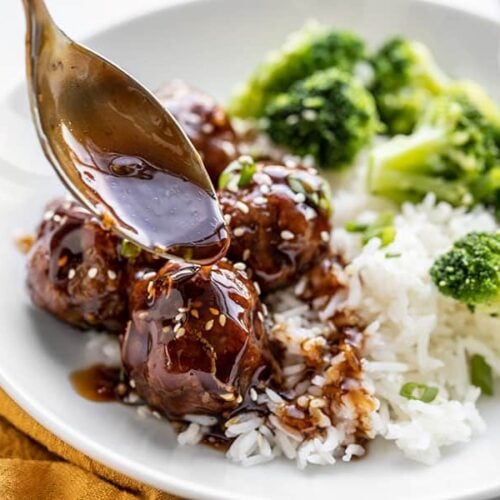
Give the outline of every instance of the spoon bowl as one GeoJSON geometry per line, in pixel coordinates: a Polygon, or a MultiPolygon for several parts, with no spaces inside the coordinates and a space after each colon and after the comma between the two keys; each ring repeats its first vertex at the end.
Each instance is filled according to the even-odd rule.
{"type": "Polygon", "coordinates": [[[27,19],[26,56],[31,109],[39,138],[45,154],[68,189],[109,228],[142,248],[165,257],[181,259],[198,264],[213,263],[225,254],[229,241],[213,187],[199,155],[175,120],[161,105],[152,93],[121,69],[94,52],[74,42],[56,26],[42,0],[23,0],[27,19]]]}

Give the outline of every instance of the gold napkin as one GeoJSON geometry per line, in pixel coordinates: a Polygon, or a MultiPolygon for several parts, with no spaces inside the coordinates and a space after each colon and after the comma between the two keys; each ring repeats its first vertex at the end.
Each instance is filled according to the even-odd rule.
{"type": "Polygon", "coordinates": [[[34,420],[0,389],[0,499],[5,500],[85,500],[130,500],[134,499],[155,500],[175,500],[177,497],[161,492],[116,472],[84,455],[56,437],[34,420]]]}

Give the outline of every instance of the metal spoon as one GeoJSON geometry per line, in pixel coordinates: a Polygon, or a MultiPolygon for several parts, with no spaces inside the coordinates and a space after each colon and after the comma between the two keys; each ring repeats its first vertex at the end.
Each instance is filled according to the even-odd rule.
{"type": "Polygon", "coordinates": [[[166,257],[177,257],[194,263],[205,264],[216,261],[225,254],[229,241],[213,187],[199,155],[173,118],[149,91],[122,70],[97,54],[71,40],[53,22],[43,0],[23,0],[27,22],[26,48],[27,70],[31,107],[36,129],[45,154],[64,183],[76,198],[86,205],[106,226],[143,248],[166,257]]]}

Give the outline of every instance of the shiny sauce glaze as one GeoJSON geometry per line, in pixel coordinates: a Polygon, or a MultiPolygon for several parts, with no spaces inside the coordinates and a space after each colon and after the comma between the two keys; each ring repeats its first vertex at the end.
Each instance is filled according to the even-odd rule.
{"type": "Polygon", "coordinates": [[[102,402],[108,402],[121,400],[127,391],[127,387],[120,379],[120,374],[121,370],[118,368],[110,367],[103,364],[97,364],[87,368],[73,372],[70,376],[70,380],[77,393],[84,398],[91,401],[102,402]]]}
{"type": "Polygon", "coordinates": [[[201,264],[216,262],[225,254],[229,242],[212,184],[198,154],[175,121],[162,107],[155,97],[130,79],[128,75],[95,54],[65,38],[59,31],[47,27],[28,49],[36,66],[50,70],[34,71],[37,104],[41,112],[35,113],[44,135],[43,145],[61,177],[77,197],[99,215],[106,226],[143,247],[165,257],[173,256],[201,264]]]}
{"type": "Polygon", "coordinates": [[[263,375],[269,364],[269,351],[259,299],[251,282],[228,262],[222,261],[210,268],[203,266],[195,277],[182,272],[190,267],[172,262],[166,265],[155,280],[136,283],[131,294],[131,321],[122,345],[122,357],[125,368],[136,383],[138,391],[150,405],[172,416],[190,413],[220,414],[234,409],[242,403],[256,373],[263,375]]]}

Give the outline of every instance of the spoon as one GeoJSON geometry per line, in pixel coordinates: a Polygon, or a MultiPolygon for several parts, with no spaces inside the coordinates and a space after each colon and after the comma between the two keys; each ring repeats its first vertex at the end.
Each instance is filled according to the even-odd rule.
{"type": "Polygon", "coordinates": [[[99,55],[71,40],[55,24],[42,0],[23,0],[27,22],[26,48],[27,74],[31,108],[36,130],[45,154],[68,189],[79,200],[110,229],[144,249],[167,258],[176,258],[202,265],[214,262],[222,257],[228,249],[229,239],[214,190],[200,157],[173,117],[162,107],[153,94],[122,70],[99,55]]]}

